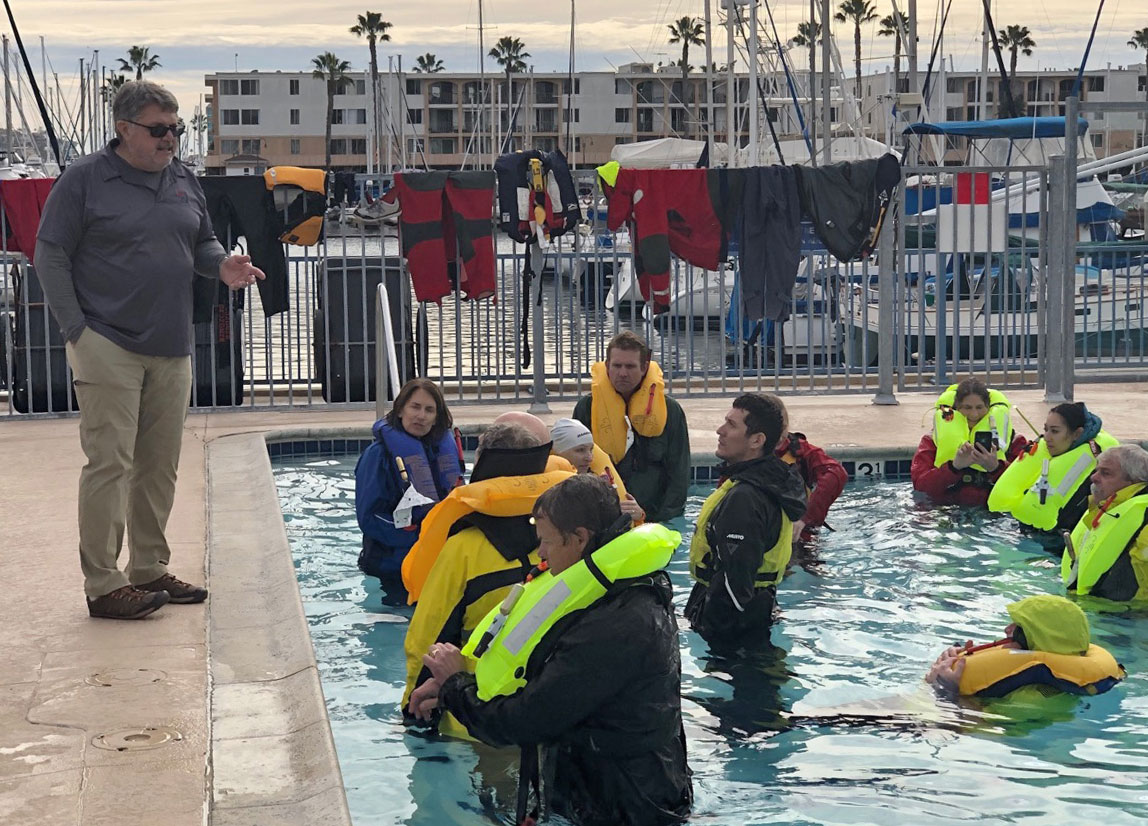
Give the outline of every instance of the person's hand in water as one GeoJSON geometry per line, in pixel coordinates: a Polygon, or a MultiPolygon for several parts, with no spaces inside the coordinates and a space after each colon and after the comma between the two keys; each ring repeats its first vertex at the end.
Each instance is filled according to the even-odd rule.
{"type": "Polygon", "coordinates": [[[953,693],[959,693],[959,686],[967,661],[963,654],[973,644],[969,640],[964,646],[959,645],[951,646],[941,653],[930,669],[925,678],[926,682],[941,690],[953,693]]]}

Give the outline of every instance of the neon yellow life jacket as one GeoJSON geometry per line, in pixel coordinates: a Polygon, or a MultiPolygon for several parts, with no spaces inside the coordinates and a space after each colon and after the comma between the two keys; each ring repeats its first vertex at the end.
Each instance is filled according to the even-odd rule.
{"type": "MultiPolygon", "coordinates": [[[[713,571],[713,553],[706,537],[706,527],[713,512],[719,503],[738,482],[728,478],[702,505],[691,544],[689,557],[691,574],[696,581],[708,587],[713,571]]],[[[763,555],[762,561],[755,574],[755,587],[760,588],[780,584],[792,553],[792,522],[782,509],[781,514],[782,524],[776,544],[763,555]]]]}
{"type": "MultiPolygon", "coordinates": [[[[607,593],[607,586],[619,580],[648,575],[664,568],[681,542],[680,534],[656,523],[636,527],[613,540],[556,576],[547,572],[520,586],[521,592],[493,637],[477,660],[474,670],[479,698],[486,701],[494,697],[514,694],[526,684],[527,665],[534,650],[559,620],[574,612],[586,609],[607,593]]],[[[503,610],[500,606],[491,611],[475,626],[462,653],[473,658],[477,647],[503,610]]]]}
{"type": "Polygon", "coordinates": [[[1084,654],[1055,654],[1046,652],[999,647],[982,650],[965,656],[965,667],[959,682],[959,694],[967,696],[1002,697],[1025,685],[1046,685],[1071,694],[1093,695],[1105,692],[1126,676],[1125,672],[1108,651],[1093,643],[1084,654]]]}
{"type": "Polygon", "coordinates": [[[1088,595],[1100,579],[1140,536],[1148,520],[1148,486],[1136,484],[1119,491],[1113,505],[1102,511],[1097,508],[1089,508],[1072,532],[1071,543],[1075,556],[1067,552],[1062,556],[1061,575],[1066,588],[1080,595],[1088,595]]]}
{"type": "Polygon", "coordinates": [[[1035,450],[1021,455],[1007,468],[992,488],[988,501],[989,510],[996,512],[1009,512],[1021,523],[1040,530],[1049,531],[1056,529],[1061,511],[1094,470],[1096,458],[1102,451],[1118,444],[1117,440],[1101,430],[1094,439],[1056,457],[1051,456],[1043,439],[1036,443],[1035,450]]]}
{"type": "MultiPolygon", "coordinates": [[[[936,400],[934,408],[933,439],[936,446],[935,466],[939,467],[954,458],[961,444],[973,441],[973,434],[979,432],[992,432],[998,447],[997,458],[1003,462],[1007,460],[1007,451],[1013,439],[1013,430],[1010,417],[1010,403],[1003,393],[989,389],[990,402],[988,412],[973,428],[969,428],[966,418],[954,408],[958,384],[952,384],[936,400]]],[[[985,468],[974,464],[971,468],[987,473],[985,468]]]]}

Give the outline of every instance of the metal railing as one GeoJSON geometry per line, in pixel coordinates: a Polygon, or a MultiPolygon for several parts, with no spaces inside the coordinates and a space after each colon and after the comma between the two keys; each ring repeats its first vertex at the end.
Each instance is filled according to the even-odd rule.
{"type": "MultiPolygon", "coordinates": [[[[586,223],[547,246],[533,278],[524,277],[524,248],[496,233],[495,297],[467,302],[454,292],[438,304],[418,304],[392,228],[328,221],[326,237],[317,247],[287,249],[289,311],[266,317],[257,293],[217,295],[210,317],[195,325],[195,407],[369,406],[415,374],[438,381],[451,403],[505,401],[538,409],[588,393],[590,366],[603,358],[609,338],[625,328],[646,337],[673,393],[679,396],[732,395],[743,391],[869,393],[888,403],[897,391],[940,388],[973,372],[999,387],[1044,386],[1051,361],[1058,380],[1119,375],[1148,366],[1143,243],[1119,246],[1094,242],[1076,244],[1072,269],[1058,258],[1049,237],[1064,238],[1075,224],[1075,201],[1053,185],[1059,172],[1040,167],[907,168],[875,258],[840,264],[807,233],[786,322],[753,322],[740,315],[740,274],[736,255],[712,272],[674,261],[669,312],[654,314],[642,299],[627,232],[608,232],[597,195],[586,197],[586,223]],[[987,184],[991,203],[963,218],[940,218],[964,174],[987,184]],[[379,342],[393,341],[393,353],[380,361],[379,342]],[[382,384],[375,371],[382,363],[388,371],[382,384]],[[962,247],[962,232],[974,240],[970,249],[962,247]]],[[[65,413],[75,410],[61,336],[35,285],[34,270],[4,243],[0,280],[0,399],[10,413],[65,413]]]]}

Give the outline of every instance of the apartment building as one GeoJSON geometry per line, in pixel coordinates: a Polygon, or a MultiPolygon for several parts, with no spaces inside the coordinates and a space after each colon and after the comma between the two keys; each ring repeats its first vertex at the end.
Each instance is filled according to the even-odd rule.
{"type": "MultiPolygon", "coordinates": [[[[493,149],[564,149],[578,167],[605,163],[614,145],[662,137],[703,137],[707,121],[714,124],[715,140],[726,140],[726,103],[730,88],[724,78],[715,83],[712,103],[707,103],[705,75],[693,74],[683,80],[679,69],[634,62],[614,72],[579,72],[572,80],[562,73],[533,73],[513,76],[510,90],[504,74],[454,73],[385,75],[380,78],[382,105],[392,116],[384,120],[378,153],[382,168],[421,167],[452,169],[474,164],[476,157],[489,167],[493,149]]],[[[307,72],[220,72],[206,76],[209,126],[206,167],[209,174],[261,172],[268,165],[322,166],[325,161],[326,83],[307,72]]],[[[335,96],[331,119],[331,167],[340,170],[367,171],[375,145],[368,77],[361,71],[335,96]]],[[[763,76],[759,81],[766,100],[765,113],[780,138],[801,133],[789,99],[784,76],[763,76]]],[[[746,105],[750,90],[748,77],[738,76],[733,84],[739,144],[747,142],[746,105]]]]}
{"type": "MultiPolygon", "coordinates": [[[[944,89],[943,104],[946,121],[994,119],[998,116],[1002,87],[997,73],[991,73],[986,88],[986,102],[981,101],[979,71],[947,71],[943,78],[944,89]]],[[[1029,116],[1055,116],[1064,114],[1066,98],[1071,95],[1077,76],[1077,69],[1046,69],[1037,71],[1019,71],[1012,87],[1014,95],[1022,99],[1025,114],[1029,116]]],[[[1084,102],[1145,102],[1145,64],[1085,70],[1079,98],[1084,102]]],[[[1129,150],[1143,143],[1139,136],[1145,132],[1146,103],[1144,112],[1082,113],[1089,122],[1088,136],[1097,157],[1101,158],[1129,150]]],[[[892,71],[888,71],[863,77],[862,126],[867,136],[882,140],[899,132],[908,111],[902,112],[902,122],[895,122],[892,71]]],[[[960,163],[963,159],[964,143],[958,140],[950,142],[946,163],[960,163]]],[[[907,92],[907,79],[902,75],[899,92],[907,92]]],[[[940,110],[935,103],[931,110],[936,113],[940,110]]]]}

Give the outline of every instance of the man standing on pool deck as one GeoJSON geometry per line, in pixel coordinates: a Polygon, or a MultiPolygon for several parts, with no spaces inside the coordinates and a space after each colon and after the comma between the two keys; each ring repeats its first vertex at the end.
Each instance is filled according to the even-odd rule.
{"type": "Polygon", "coordinates": [[[182,127],[175,97],[161,85],[147,81],[126,82],[113,100],[116,137],[102,150],[78,160],[59,177],[44,207],[36,247],[36,268],[49,305],[63,333],[80,411],[80,441],[87,459],[79,484],[79,547],[89,614],[96,618],[141,619],[167,603],[202,603],[208,591],[177,579],[166,570],[171,554],[164,530],[173,504],[179,453],[191,388],[192,294],[194,276],[217,278],[236,290],[265,277],[245,256],[228,256],[214,234],[202,191],[193,173],[174,157],[182,127]],[[131,556],[125,572],[116,566],[126,528],[131,556]]]}
{"type": "Polygon", "coordinates": [[[690,573],[697,582],[689,598],[684,612],[692,627],[710,642],[733,642],[768,637],[773,618],[777,583],[781,581],[792,552],[793,524],[805,514],[806,504],[803,482],[773,451],[786,425],[785,408],[776,396],[751,392],[738,397],[717,430],[722,483],[701,508],[690,550],[690,573]]]}
{"type": "Polygon", "coordinates": [[[651,352],[643,340],[632,332],[622,331],[608,343],[605,360],[591,366],[591,394],[578,401],[572,417],[590,428],[595,443],[610,456],[628,490],[645,512],[647,522],[661,522],[682,515],[690,478],[690,449],[686,417],[680,405],[666,395],[660,366],[651,359],[651,352]]]}

